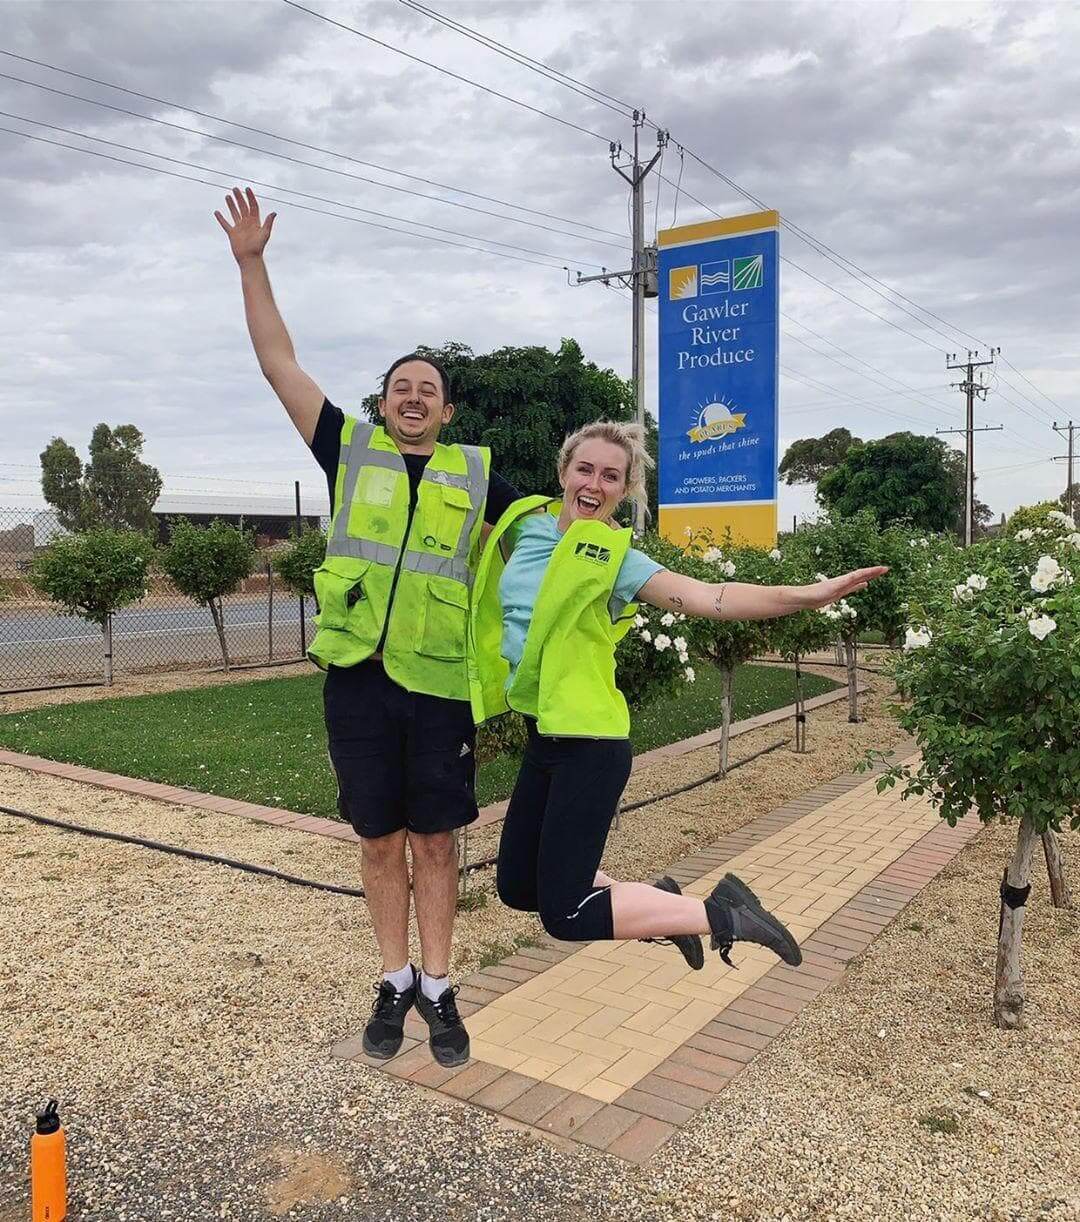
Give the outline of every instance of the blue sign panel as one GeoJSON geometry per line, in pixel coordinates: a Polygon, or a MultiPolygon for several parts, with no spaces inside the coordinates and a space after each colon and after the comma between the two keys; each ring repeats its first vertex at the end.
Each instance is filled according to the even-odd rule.
{"type": "Polygon", "coordinates": [[[671,538],[685,537],[685,527],[708,525],[716,534],[731,526],[733,534],[753,543],[774,540],[778,453],[778,216],[768,212],[665,231],[659,236],[659,497],[662,531],[671,538]],[[736,507],[762,507],[747,514],[736,507]]]}

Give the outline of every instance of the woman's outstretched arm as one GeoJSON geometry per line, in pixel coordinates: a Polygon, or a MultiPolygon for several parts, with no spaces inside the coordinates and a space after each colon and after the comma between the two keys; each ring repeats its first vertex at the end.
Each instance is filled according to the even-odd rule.
{"type": "Polygon", "coordinates": [[[884,565],[857,570],[837,577],[801,586],[763,586],[734,582],[709,583],[667,570],[659,571],[642,586],[637,598],[656,607],[689,615],[724,620],[773,618],[809,609],[821,608],[866,588],[871,580],[888,572],[884,565]]]}

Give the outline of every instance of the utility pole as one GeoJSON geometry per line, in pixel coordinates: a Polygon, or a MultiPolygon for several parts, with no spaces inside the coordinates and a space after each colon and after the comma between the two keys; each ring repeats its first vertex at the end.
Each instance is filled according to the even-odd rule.
{"type": "Polygon", "coordinates": [[[1065,500],[1065,511],[1070,514],[1075,514],[1077,507],[1076,497],[1073,473],[1075,448],[1074,443],[1074,433],[1077,427],[1070,419],[1067,425],[1059,426],[1055,420],[1053,427],[1055,432],[1068,438],[1068,450],[1067,455],[1055,456],[1055,461],[1067,461],[1067,478],[1065,500]]]}
{"type": "MultiPolygon", "coordinates": [[[[645,244],[644,207],[644,182],[660,158],[670,135],[666,130],[657,130],[657,149],[647,164],[642,165],[639,152],[639,137],[646,120],[644,111],[634,110],[633,156],[626,166],[619,163],[624,151],[620,142],[610,144],[609,149],[612,167],[631,187],[632,242],[631,268],[621,271],[604,271],[600,274],[588,276],[577,274],[576,285],[598,281],[607,284],[616,281],[628,286],[632,293],[632,380],[635,398],[635,419],[643,428],[645,419],[645,298],[658,296],[656,277],[656,248],[645,244]]],[[[632,504],[632,523],[635,533],[643,532],[645,524],[645,505],[635,498],[632,504]]]]}
{"type": "Polygon", "coordinates": [[[979,351],[968,351],[966,361],[957,362],[957,354],[948,354],[946,358],[946,370],[961,369],[965,371],[965,381],[950,385],[964,391],[966,395],[966,424],[964,430],[935,430],[942,435],[964,433],[966,440],[966,458],[964,544],[969,547],[973,542],[975,530],[974,463],[974,432],[1000,431],[1003,426],[986,426],[976,429],[974,425],[974,403],[977,396],[985,401],[989,388],[983,381],[975,382],[975,369],[993,365],[995,356],[1001,352],[999,347],[990,350],[988,359],[978,360],[979,351]]]}

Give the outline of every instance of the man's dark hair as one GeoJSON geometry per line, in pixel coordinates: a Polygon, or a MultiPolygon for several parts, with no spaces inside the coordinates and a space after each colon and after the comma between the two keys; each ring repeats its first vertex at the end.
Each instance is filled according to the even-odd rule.
{"type": "Polygon", "coordinates": [[[395,370],[402,365],[414,361],[424,362],[434,368],[440,376],[444,397],[444,403],[449,403],[451,399],[450,390],[450,380],[448,372],[438,361],[427,355],[417,352],[413,352],[397,359],[390,367],[384,376],[382,390],[382,398],[386,400],[391,379],[395,370]]]}

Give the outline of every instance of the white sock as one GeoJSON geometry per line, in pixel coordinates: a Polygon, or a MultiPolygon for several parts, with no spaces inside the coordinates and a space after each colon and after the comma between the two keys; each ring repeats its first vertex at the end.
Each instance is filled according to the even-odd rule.
{"type": "Polygon", "coordinates": [[[384,979],[392,984],[396,992],[401,993],[413,986],[415,969],[411,963],[407,963],[403,968],[395,971],[384,972],[384,979]]]}
{"type": "Polygon", "coordinates": [[[450,986],[449,977],[445,976],[440,978],[433,978],[422,971],[420,975],[420,986],[424,996],[433,1001],[437,1001],[450,986]]]}

